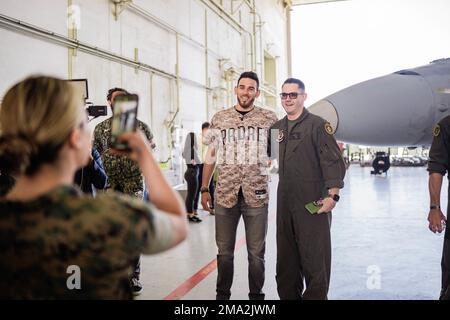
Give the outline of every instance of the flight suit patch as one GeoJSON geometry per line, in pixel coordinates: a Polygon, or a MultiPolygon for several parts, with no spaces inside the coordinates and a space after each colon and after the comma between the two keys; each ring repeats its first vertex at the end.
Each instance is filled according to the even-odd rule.
{"type": "Polygon", "coordinates": [[[265,199],[267,197],[267,193],[265,189],[261,190],[255,190],[255,193],[256,199],[265,199]]]}
{"type": "Polygon", "coordinates": [[[440,131],[440,127],[438,123],[437,126],[436,124],[433,130],[433,136],[437,137],[438,135],[439,137],[440,131]]]}
{"type": "Polygon", "coordinates": [[[297,132],[293,133],[290,134],[290,139],[293,140],[300,140],[301,138],[301,134],[297,132]]]}
{"type": "Polygon", "coordinates": [[[325,130],[328,134],[332,135],[334,132],[334,131],[330,123],[328,122],[326,122],[325,125],[325,130]]]}
{"type": "Polygon", "coordinates": [[[283,130],[279,130],[278,136],[277,138],[277,142],[279,143],[283,141],[284,139],[284,134],[283,130]]]}

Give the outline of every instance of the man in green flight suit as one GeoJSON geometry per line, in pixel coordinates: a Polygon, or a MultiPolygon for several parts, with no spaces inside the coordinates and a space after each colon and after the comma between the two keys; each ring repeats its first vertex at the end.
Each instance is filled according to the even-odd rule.
{"type": "Polygon", "coordinates": [[[278,129],[277,139],[279,154],[279,180],[277,196],[277,256],[276,277],[278,293],[281,299],[327,299],[329,285],[331,265],[331,240],[330,236],[331,212],[339,198],[339,190],[344,184],[345,166],[338,146],[333,136],[333,130],[330,124],[323,119],[308,112],[304,107],[304,102],[306,98],[305,87],[302,81],[294,78],[288,78],[282,86],[281,101],[287,116],[275,123],[271,128],[272,137],[278,129]],[[318,201],[321,206],[317,213],[312,214],[304,206],[314,201],[318,201]]]}

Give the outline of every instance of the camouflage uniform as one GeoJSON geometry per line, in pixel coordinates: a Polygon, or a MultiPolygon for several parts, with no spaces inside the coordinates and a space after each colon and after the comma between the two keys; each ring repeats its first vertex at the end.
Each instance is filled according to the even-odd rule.
{"type": "Polygon", "coordinates": [[[100,194],[95,200],[85,195],[76,187],[61,186],[31,201],[22,202],[0,199],[0,299],[8,298],[17,299],[130,299],[132,295],[129,283],[132,261],[142,253],[147,254],[159,252],[169,247],[173,240],[174,235],[170,219],[150,205],[136,199],[113,192],[100,194]],[[67,282],[72,273],[67,273],[70,265],[77,265],[80,269],[81,289],[68,289],[67,282]]]}
{"type": "MultiPolygon", "coordinates": [[[[111,189],[117,191],[142,199],[144,195],[144,184],[143,177],[136,162],[135,162],[124,155],[112,155],[109,151],[111,143],[111,130],[112,118],[109,118],[97,125],[94,131],[94,148],[98,150],[102,157],[104,167],[109,180],[109,185],[111,189]]],[[[138,128],[144,132],[149,141],[153,140],[153,135],[147,125],[138,120],[138,128]]],[[[134,262],[135,269],[134,271],[133,278],[139,279],[140,273],[140,258],[138,257],[134,262]]]]}
{"type": "MultiPolygon", "coordinates": [[[[140,198],[142,198],[144,188],[142,175],[138,166],[135,162],[124,155],[113,155],[109,153],[111,138],[111,129],[112,117],[96,125],[94,132],[94,147],[98,150],[102,157],[104,167],[108,177],[111,189],[122,192],[126,194],[140,198]]],[[[138,120],[138,128],[144,132],[149,141],[153,139],[153,135],[148,126],[142,122],[138,120]]]]}
{"type": "Polygon", "coordinates": [[[265,268],[264,259],[267,228],[268,204],[269,199],[268,184],[267,152],[268,128],[278,120],[274,112],[257,107],[246,113],[242,114],[233,107],[216,113],[211,122],[211,127],[204,139],[204,143],[212,146],[216,149],[218,178],[216,192],[215,216],[216,220],[216,241],[218,248],[217,262],[218,272],[216,291],[216,299],[230,299],[234,268],[234,250],[237,226],[241,215],[244,219],[248,254],[249,268],[249,299],[264,299],[263,287],[265,278],[265,268]]]}

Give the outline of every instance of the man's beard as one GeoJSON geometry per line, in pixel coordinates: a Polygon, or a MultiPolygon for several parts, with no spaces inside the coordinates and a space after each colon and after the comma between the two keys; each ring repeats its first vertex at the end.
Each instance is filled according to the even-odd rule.
{"type": "Polygon", "coordinates": [[[245,103],[241,101],[241,100],[238,96],[237,99],[239,104],[242,108],[246,109],[250,108],[253,104],[255,100],[254,96],[253,98],[248,98],[248,99],[245,103]]]}

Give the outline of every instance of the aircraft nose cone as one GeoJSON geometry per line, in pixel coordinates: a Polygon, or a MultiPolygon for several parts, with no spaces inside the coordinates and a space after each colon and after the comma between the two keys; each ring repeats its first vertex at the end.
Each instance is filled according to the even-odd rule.
{"type": "Polygon", "coordinates": [[[326,99],[324,99],[319,101],[307,109],[311,112],[322,117],[330,123],[336,133],[336,131],[339,125],[339,119],[337,111],[333,103],[326,99]]]}
{"type": "Polygon", "coordinates": [[[406,145],[414,145],[426,135],[431,133],[429,123],[433,122],[433,94],[430,87],[422,76],[412,75],[391,74],[385,76],[366,81],[339,91],[312,105],[308,110],[313,113],[318,115],[329,121],[335,130],[336,139],[347,143],[380,146],[387,146],[406,145]]]}

